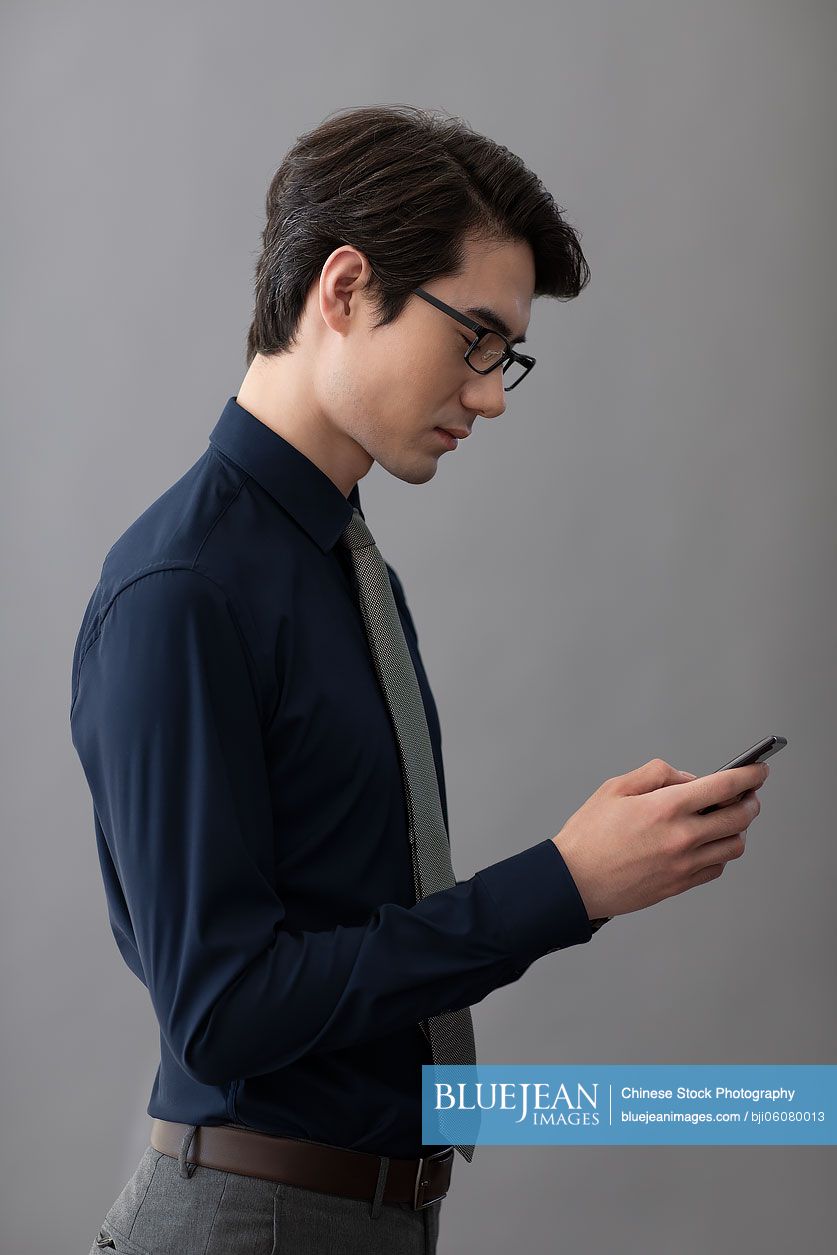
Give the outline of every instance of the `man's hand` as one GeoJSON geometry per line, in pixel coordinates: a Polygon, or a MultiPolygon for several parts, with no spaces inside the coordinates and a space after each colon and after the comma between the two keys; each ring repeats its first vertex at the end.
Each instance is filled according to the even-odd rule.
{"type": "Polygon", "coordinates": [[[591,919],[634,912],[721,876],[727,862],[744,854],[747,827],[761,810],[757,793],[770,769],[762,763],[720,771],[697,779],[655,758],[630,773],[605,780],[553,839],[575,882],[591,919]],[[712,803],[721,803],[721,808],[703,817],[695,812],[712,803]]]}

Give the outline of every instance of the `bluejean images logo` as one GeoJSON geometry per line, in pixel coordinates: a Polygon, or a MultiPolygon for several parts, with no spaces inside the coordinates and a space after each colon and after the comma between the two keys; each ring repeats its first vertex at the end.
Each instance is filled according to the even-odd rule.
{"type": "Polygon", "coordinates": [[[497,1081],[478,1081],[469,1082],[434,1081],[433,1086],[435,1093],[434,1108],[438,1113],[499,1110],[517,1113],[511,1122],[520,1123],[530,1119],[534,1124],[549,1125],[595,1125],[599,1123],[598,1100],[599,1083],[595,1081],[588,1087],[577,1082],[569,1087],[566,1083],[497,1081]]]}
{"type": "Polygon", "coordinates": [[[595,1144],[650,1145],[837,1144],[837,1065],[779,1064],[560,1064],[423,1065],[422,1067],[422,1140],[434,1145],[595,1144]]]}

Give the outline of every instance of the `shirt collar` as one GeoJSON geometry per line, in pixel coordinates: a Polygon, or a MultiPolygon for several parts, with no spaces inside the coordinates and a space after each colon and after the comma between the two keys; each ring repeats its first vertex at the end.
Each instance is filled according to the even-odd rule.
{"type": "Polygon", "coordinates": [[[332,549],[352,518],[354,506],[363,514],[356,483],[347,498],[329,476],[297,448],[240,405],[234,396],[229,398],[209,437],[208,441],[249,474],[297,521],[325,553],[332,549]]]}

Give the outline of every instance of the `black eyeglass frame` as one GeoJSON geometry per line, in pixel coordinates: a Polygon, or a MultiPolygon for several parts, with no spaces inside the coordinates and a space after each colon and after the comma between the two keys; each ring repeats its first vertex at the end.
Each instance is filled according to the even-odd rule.
{"type": "Polygon", "coordinates": [[[480,375],[485,375],[501,366],[504,374],[511,362],[516,362],[525,367],[524,371],[514,383],[503,390],[507,392],[513,390],[529,374],[536,363],[536,359],[530,356],[517,353],[504,335],[495,329],[484,326],[444,302],[434,295],[418,287],[412,291],[476,333],[475,338],[469,346],[464,356],[469,367],[480,375]],[[506,351],[496,362],[485,370],[479,370],[469,360],[469,356],[486,334],[492,334],[500,337],[506,345],[506,351]]]}

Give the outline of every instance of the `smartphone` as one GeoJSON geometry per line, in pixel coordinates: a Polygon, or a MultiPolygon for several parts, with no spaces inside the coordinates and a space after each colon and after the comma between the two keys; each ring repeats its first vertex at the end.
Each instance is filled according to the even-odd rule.
{"type": "MultiPolygon", "coordinates": [[[[721,771],[737,767],[748,765],[765,760],[778,752],[787,745],[786,737],[773,735],[764,738],[716,771],[721,771]]],[[[732,803],[727,802],[713,804],[697,812],[699,814],[705,814],[732,803]]],[[[739,799],[744,794],[738,794],[739,799]]]]}

